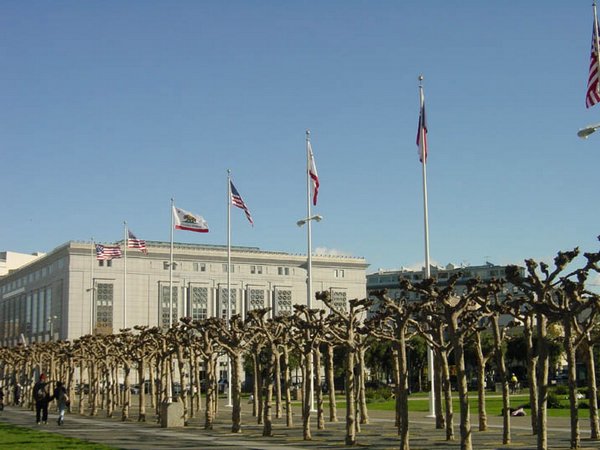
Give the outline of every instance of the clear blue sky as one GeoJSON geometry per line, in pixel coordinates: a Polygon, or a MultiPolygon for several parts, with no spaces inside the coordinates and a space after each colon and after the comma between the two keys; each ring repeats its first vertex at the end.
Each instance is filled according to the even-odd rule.
{"type": "Polygon", "coordinates": [[[586,111],[584,101],[588,72],[592,23],[591,1],[493,2],[315,0],[311,1],[2,1],[0,20],[0,162],[1,172],[0,249],[22,252],[49,251],[68,240],[122,240],[124,219],[140,239],[169,241],[171,196],[178,206],[204,216],[211,228],[208,234],[176,232],[176,242],[226,244],[227,168],[252,213],[256,226],[251,228],[241,210],[232,208],[232,244],[306,254],[306,233],[294,223],[306,215],[305,130],[310,129],[321,186],[318,206],[313,210],[326,218],[313,226],[313,249],[365,257],[372,270],[420,265],[424,260],[421,169],[415,144],[418,111],[418,74],[424,74],[430,149],[428,167],[431,261],[440,264],[518,263],[529,257],[548,260],[559,249],[597,250],[600,219],[597,197],[600,160],[600,132],[583,141],[575,136],[579,127],[600,121],[600,104],[586,111]]]}

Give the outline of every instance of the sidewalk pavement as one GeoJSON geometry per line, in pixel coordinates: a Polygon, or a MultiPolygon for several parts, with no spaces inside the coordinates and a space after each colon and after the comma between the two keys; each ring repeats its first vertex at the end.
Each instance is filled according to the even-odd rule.
{"type": "MultiPolygon", "coordinates": [[[[317,430],[315,412],[311,416],[311,429],[313,440],[303,441],[299,407],[294,408],[294,428],[285,428],[285,418],[273,420],[273,437],[262,437],[262,428],[251,415],[249,405],[243,404],[242,434],[231,434],[231,409],[221,404],[214,430],[203,430],[204,419],[201,412],[183,428],[162,428],[148,413],[149,422],[137,422],[137,412],[132,408],[130,421],[122,422],[120,411],[115,412],[113,419],[104,417],[104,412],[95,417],[66,414],[64,425],[59,427],[56,422],[57,414],[50,412],[48,425],[36,425],[35,413],[24,408],[7,406],[0,414],[0,422],[63,435],[122,449],[240,449],[273,450],[284,448],[291,450],[344,448],[345,427],[343,410],[338,410],[339,423],[325,422],[325,430],[317,430]]],[[[511,417],[512,444],[502,446],[502,417],[488,417],[489,430],[485,432],[478,432],[476,416],[472,414],[473,448],[486,450],[497,449],[536,449],[536,437],[531,434],[529,417],[511,417]]],[[[395,449],[400,446],[394,424],[394,413],[390,411],[369,411],[370,423],[362,426],[362,431],[357,435],[358,447],[371,450],[395,449]]],[[[458,418],[455,412],[455,441],[446,442],[444,430],[435,430],[433,419],[426,417],[424,413],[410,413],[410,449],[433,449],[447,450],[460,448],[458,418]]],[[[548,421],[548,441],[550,449],[570,449],[569,418],[553,418],[548,421]]],[[[581,449],[600,449],[600,441],[590,441],[589,420],[583,418],[580,422],[581,436],[581,449]]]]}

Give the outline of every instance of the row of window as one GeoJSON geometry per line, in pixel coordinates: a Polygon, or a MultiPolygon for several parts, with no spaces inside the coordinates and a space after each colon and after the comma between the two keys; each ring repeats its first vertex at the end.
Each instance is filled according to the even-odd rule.
{"type": "MultiPolygon", "coordinates": [[[[250,274],[260,275],[268,273],[268,266],[258,265],[250,265],[250,274]]],[[[294,275],[294,269],[286,266],[277,266],[277,275],[287,276],[294,275]]],[[[192,267],[193,271],[200,272],[207,272],[207,267],[206,263],[193,262],[192,267]]],[[[335,278],[345,278],[345,269],[334,269],[333,274],[335,278]]],[[[112,260],[99,260],[97,264],[101,267],[112,267],[112,260]]],[[[163,270],[169,270],[170,266],[170,262],[163,261],[163,270]]],[[[228,264],[225,263],[221,265],[223,274],[228,272],[228,264]]],[[[179,262],[173,262],[173,269],[176,270],[179,266],[179,262]]],[[[231,267],[231,273],[235,273],[236,265],[232,264],[231,267]]]]}
{"type": "Polygon", "coordinates": [[[61,258],[51,264],[50,264],[10,282],[4,285],[0,286],[0,294],[4,294],[15,290],[25,286],[28,284],[39,281],[50,275],[56,270],[60,270],[64,268],[65,262],[65,258],[61,258]]]}

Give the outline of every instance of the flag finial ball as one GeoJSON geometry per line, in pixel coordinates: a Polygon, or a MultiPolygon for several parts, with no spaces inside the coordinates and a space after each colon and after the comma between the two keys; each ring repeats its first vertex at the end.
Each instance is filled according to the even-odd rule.
{"type": "Polygon", "coordinates": [[[419,81],[423,81],[424,78],[422,74],[421,73],[418,77],[418,79],[419,81]]]}

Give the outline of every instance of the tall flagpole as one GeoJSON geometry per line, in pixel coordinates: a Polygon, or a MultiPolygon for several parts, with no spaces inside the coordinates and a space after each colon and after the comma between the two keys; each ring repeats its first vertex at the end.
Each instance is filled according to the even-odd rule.
{"type": "Polygon", "coordinates": [[[124,270],[123,293],[123,329],[127,328],[127,322],[126,318],[127,312],[127,258],[128,238],[128,234],[127,223],[128,222],[124,221],[124,270]]]}
{"type": "Polygon", "coordinates": [[[91,263],[91,269],[90,290],[89,288],[90,294],[90,335],[93,335],[94,323],[94,311],[95,307],[94,298],[94,289],[95,291],[94,280],[95,250],[95,244],[94,239],[92,236],[91,263]]]}
{"type": "MultiPolygon", "coordinates": [[[[427,138],[425,124],[422,123],[419,130],[420,136],[419,140],[420,146],[420,153],[422,165],[423,202],[424,212],[424,230],[425,252],[425,279],[431,278],[430,267],[429,240],[428,209],[427,180],[426,165],[427,157],[426,140],[427,138]]],[[[429,410],[431,418],[435,416],[435,390],[434,367],[434,357],[432,347],[428,345],[428,369],[430,381],[429,410]]],[[[419,89],[420,111],[421,116],[420,120],[425,121],[424,112],[424,96],[422,83],[424,78],[423,75],[419,75],[419,89]]]]}
{"type": "MultiPolygon", "coordinates": [[[[230,326],[231,314],[231,197],[231,172],[228,168],[227,173],[227,248],[227,315],[226,319],[228,328],[230,326]]],[[[227,391],[228,398],[227,407],[233,407],[232,401],[231,370],[231,359],[228,355],[227,360],[227,385],[228,393],[227,391]]]]}
{"type": "MultiPolygon", "coordinates": [[[[307,305],[310,310],[312,307],[312,251],[311,198],[311,179],[310,175],[311,167],[310,142],[310,130],[306,130],[306,152],[307,166],[306,171],[307,183],[306,181],[307,189],[307,242],[307,305]]],[[[314,412],[315,411],[314,402],[314,374],[309,381],[310,385],[310,410],[314,412]]],[[[311,372],[312,374],[313,354],[311,350],[308,363],[311,368],[311,372]]]]}
{"type": "Polygon", "coordinates": [[[173,257],[174,235],[174,216],[173,212],[174,208],[174,200],[175,199],[171,198],[171,209],[170,207],[171,215],[171,220],[170,243],[170,251],[169,274],[169,328],[173,327],[172,326],[172,319],[173,307],[172,294],[173,272],[173,257]]]}

